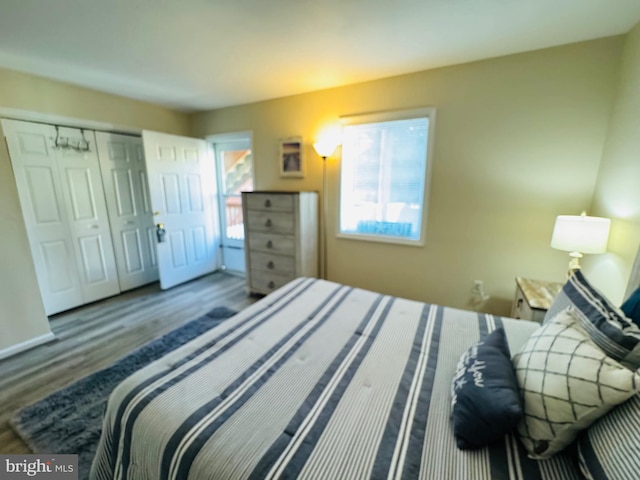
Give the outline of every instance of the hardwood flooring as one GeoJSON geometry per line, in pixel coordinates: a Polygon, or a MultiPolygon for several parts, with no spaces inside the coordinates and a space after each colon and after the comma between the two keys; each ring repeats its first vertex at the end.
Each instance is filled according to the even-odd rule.
{"type": "Polygon", "coordinates": [[[27,446],[8,425],[8,421],[16,410],[38,400],[84,376],[107,366],[136,348],[191,320],[195,319],[217,306],[224,306],[239,311],[256,300],[246,295],[244,279],[220,273],[215,273],[162,292],[156,283],[95,303],[50,317],[51,328],[56,337],[55,341],[0,361],[0,453],[32,453],[27,446]]]}

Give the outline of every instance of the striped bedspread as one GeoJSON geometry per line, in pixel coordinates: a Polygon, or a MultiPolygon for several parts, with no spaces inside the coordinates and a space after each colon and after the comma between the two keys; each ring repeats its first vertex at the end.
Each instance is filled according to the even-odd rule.
{"type": "Polygon", "coordinates": [[[275,478],[324,480],[343,479],[580,479],[567,455],[542,462],[529,460],[515,438],[506,437],[504,443],[476,451],[457,450],[450,425],[450,384],[460,355],[473,343],[497,327],[504,326],[513,352],[522,346],[537,324],[400,299],[321,280],[303,278],[293,281],[205,334],[134,374],[113,391],[105,415],[103,433],[90,475],[94,479],[166,480],[171,479],[254,479],[275,478]]]}

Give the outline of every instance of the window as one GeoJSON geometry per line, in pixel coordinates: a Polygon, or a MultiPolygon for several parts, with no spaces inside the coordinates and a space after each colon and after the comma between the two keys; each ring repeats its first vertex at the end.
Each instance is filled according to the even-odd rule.
{"type": "Polygon", "coordinates": [[[344,237],[420,245],[424,243],[425,201],[429,168],[429,145],[431,141],[435,114],[433,109],[417,110],[347,118],[343,132],[340,214],[339,234],[344,237]]]}

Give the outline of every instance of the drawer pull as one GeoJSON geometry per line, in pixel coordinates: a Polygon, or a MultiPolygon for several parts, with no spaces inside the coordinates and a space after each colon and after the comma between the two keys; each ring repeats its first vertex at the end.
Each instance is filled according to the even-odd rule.
{"type": "Polygon", "coordinates": [[[267,219],[265,223],[266,228],[267,227],[271,227],[272,225],[272,223],[271,219],[267,219]]]}
{"type": "Polygon", "coordinates": [[[270,269],[274,269],[275,267],[275,265],[273,261],[269,261],[267,265],[267,268],[270,269]]]}
{"type": "Polygon", "coordinates": [[[268,240],[266,244],[266,247],[271,249],[272,247],[273,249],[273,242],[270,240],[268,240]]]}
{"type": "Polygon", "coordinates": [[[520,297],[517,301],[517,307],[515,308],[519,309],[521,308],[523,301],[522,297],[521,299],[520,297]]]}
{"type": "Polygon", "coordinates": [[[268,288],[273,289],[275,288],[275,283],[272,281],[271,280],[268,284],[268,288]]]}
{"type": "Polygon", "coordinates": [[[264,204],[264,206],[268,208],[272,206],[272,204],[270,200],[271,199],[267,199],[264,204]]]}

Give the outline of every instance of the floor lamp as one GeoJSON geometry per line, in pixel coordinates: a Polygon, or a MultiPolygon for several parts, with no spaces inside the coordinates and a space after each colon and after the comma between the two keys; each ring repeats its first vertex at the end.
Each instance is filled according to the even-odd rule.
{"type": "Polygon", "coordinates": [[[327,229],[326,218],[328,209],[327,204],[327,175],[326,168],[327,158],[331,156],[337,147],[337,143],[326,141],[319,141],[313,144],[316,153],[323,159],[323,172],[322,195],[322,202],[321,223],[320,228],[321,232],[321,278],[327,279],[328,275],[327,260],[327,229]]]}

